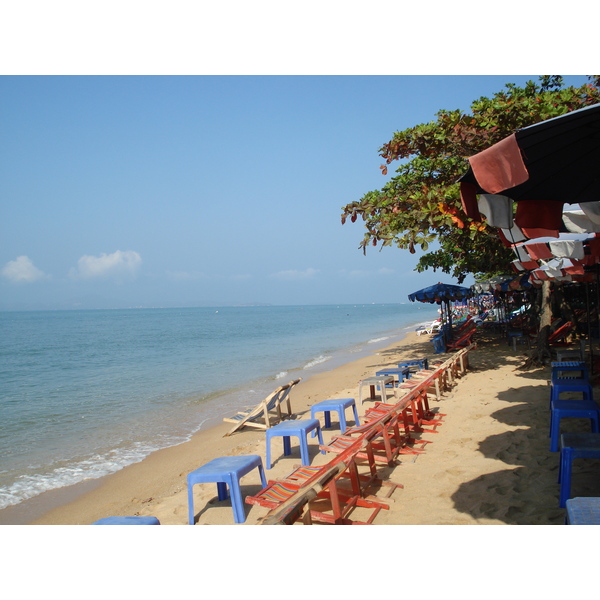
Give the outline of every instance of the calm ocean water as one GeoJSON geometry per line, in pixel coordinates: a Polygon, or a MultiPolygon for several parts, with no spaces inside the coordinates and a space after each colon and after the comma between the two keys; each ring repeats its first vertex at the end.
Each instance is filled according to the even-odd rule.
{"type": "Polygon", "coordinates": [[[223,416],[253,405],[280,384],[298,377],[305,378],[385,347],[421,323],[437,317],[437,306],[409,304],[381,305],[288,306],[33,312],[0,312],[0,510],[47,491],[103,476],[142,459],[152,451],[186,441],[191,434],[220,420],[223,416]]]}

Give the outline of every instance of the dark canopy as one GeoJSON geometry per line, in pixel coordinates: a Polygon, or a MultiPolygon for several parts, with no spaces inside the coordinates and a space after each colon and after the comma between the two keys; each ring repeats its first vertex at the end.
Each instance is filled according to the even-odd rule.
{"type": "Polygon", "coordinates": [[[460,179],[463,205],[468,215],[476,219],[480,217],[474,194],[501,194],[518,202],[525,201],[553,202],[571,204],[599,201],[600,192],[600,104],[596,104],[519,130],[491,147],[469,158],[470,168],[460,179]]]}

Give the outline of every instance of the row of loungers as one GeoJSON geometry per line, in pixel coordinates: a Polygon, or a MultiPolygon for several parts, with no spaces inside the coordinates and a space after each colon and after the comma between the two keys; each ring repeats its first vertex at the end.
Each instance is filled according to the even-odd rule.
{"type": "Polygon", "coordinates": [[[386,510],[394,500],[390,497],[394,490],[404,486],[383,480],[378,469],[382,466],[394,466],[401,455],[419,455],[432,440],[422,438],[434,434],[443,416],[430,408],[427,394],[434,394],[439,401],[443,392],[451,388],[468,369],[468,353],[476,346],[472,345],[458,351],[448,359],[416,372],[395,389],[396,403],[378,402],[366,411],[363,424],[350,428],[326,445],[321,445],[320,449],[334,456],[329,462],[321,466],[304,466],[297,468],[285,478],[269,481],[266,487],[254,496],[248,496],[245,500],[248,504],[259,505],[269,509],[268,513],[258,524],[326,523],[331,524],[371,524],[381,510],[386,510]],[[357,508],[367,509],[369,516],[362,520],[350,519],[351,513],[357,508]],[[359,466],[367,467],[366,472],[359,472],[359,466]]]}

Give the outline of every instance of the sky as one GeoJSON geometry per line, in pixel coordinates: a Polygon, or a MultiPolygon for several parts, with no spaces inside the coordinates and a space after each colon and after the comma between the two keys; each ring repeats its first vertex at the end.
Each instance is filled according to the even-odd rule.
{"type": "MultiPolygon", "coordinates": [[[[381,175],[379,149],[397,131],[434,119],[438,109],[468,109],[473,100],[501,90],[507,82],[521,84],[541,73],[585,73],[593,71],[594,36],[577,36],[577,45],[569,41],[569,31],[580,24],[578,15],[540,15],[538,9],[509,0],[489,18],[481,4],[469,0],[450,5],[374,0],[366,6],[331,0],[284,3],[268,0],[219,4],[173,0],[168,5],[130,0],[5,3],[0,10],[0,310],[21,310],[236,305],[406,302],[408,294],[439,281],[455,283],[443,273],[413,271],[419,256],[396,248],[358,250],[365,231],[361,220],[341,226],[341,207],[380,187],[394,174],[381,175]],[[560,45],[553,36],[530,36],[531,26],[548,32],[558,19],[562,28],[560,45]],[[512,42],[498,38],[496,31],[509,31],[512,42]]],[[[581,85],[586,78],[573,76],[566,81],[581,85]]]]}
{"type": "MultiPolygon", "coordinates": [[[[341,225],[341,207],[384,185],[393,174],[381,175],[379,149],[397,131],[433,119],[438,109],[468,109],[474,99],[501,90],[507,82],[521,84],[538,76],[311,76],[295,75],[101,76],[0,76],[0,198],[0,310],[198,306],[238,304],[304,304],[406,302],[409,293],[438,282],[457,283],[443,273],[413,271],[419,256],[397,248],[369,249],[366,256],[357,248],[365,232],[361,221],[341,225]]],[[[584,83],[585,77],[572,77],[569,81],[584,83]]]]}

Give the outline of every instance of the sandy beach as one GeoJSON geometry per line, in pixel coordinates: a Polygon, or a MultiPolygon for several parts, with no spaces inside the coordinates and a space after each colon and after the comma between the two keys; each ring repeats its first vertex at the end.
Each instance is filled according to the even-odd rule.
{"type": "MultiPolygon", "coordinates": [[[[431,441],[423,455],[402,457],[395,468],[385,467],[381,474],[404,487],[393,492],[390,508],[377,514],[374,525],[543,525],[564,524],[564,509],[558,508],[558,454],[549,452],[548,425],[549,367],[528,371],[519,370],[525,359],[520,346],[516,353],[498,333],[478,332],[477,348],[470,353],[468,373],[438,402],[430,396],[431,408],[445,415],[435,434],[426,436],[431,441]]],[[[246,428],[228,437],[223,435],[232,425],[223,424],[198,433],[189,442],[156,452],[141,462],[95,482],[81,485],[81,495],[73,501],[55,507],[34,519],[33,524],[78,525],[115,515],[153,515],[164,525],[187,525],[187,474],[215,457],[256,453],[265,461],[265,435],[261,430],[246,428]]],[[[429,337],[411,333],[401,342],[377,353],[301,382],[292,392],[292,408],[297,418],[310,416],[310,405],[329,398],[358,398],[358,382],[381,368],[410,358],[435,357],[429,337]]],[[[234,524],[230,501],[218,502],[215,484],[202,484],[194,489],[198,524],[234,524]]],[[[273,444],[273,468],[266,471],[267,479],[285,478],[300,461],[298,446],[293,443],[291,456],[283,456],[281,442],[273,444]]],[[[600,485],[593,470],[583,466],[574,470],[573,495],[600,495],[600,485]]],[[[257,470],[243,478],[243,493],[250,496],[262,488],[257,470]]],[[[246,505],[246,525],[256,524],[269,512],[265,507],[246,505]]],[[[316,438],[309,438],[312,464],[321,465],[331,460],[331,455],[319,454],[316,438]]],[[[568,419],[562,430],[586,430],[587,424],[568,419]]],[[[333,428],[323,430],[325,444],[339,431],[334,417],[333,428]]],[[[360,417],[373,402],[369,399],[358,406],[360,417]]],[[[10,522],[10,508],[4,510],[4,523],[10,522]]]]}

